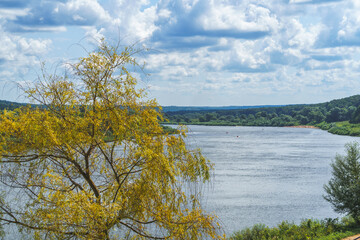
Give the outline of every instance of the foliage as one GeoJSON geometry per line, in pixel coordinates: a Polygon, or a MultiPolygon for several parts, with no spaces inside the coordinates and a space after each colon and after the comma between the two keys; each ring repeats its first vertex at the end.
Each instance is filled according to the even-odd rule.
{"type": "Polygon", "coordinates": [[[13,110],[22,106],[24,106],[24,104],[13,102],[6,101],[4,100],[0,100],[0,110],[8,109],[9,110],[13,110]]]}
{"type": "Polygon", "coordinates": [[[179,134],[180,132],[180,131],[169,126],[166,126],[162,125],[163,130],[165,133],[172,134],[179,134]]]}
{"type": "Polygon", "coordinates": [[[334,127],[336,127],[336,123],[328,123],[324,121],[320,123],[315,125],[317,127],[321,128],[323,130],[329,130],[334,127]]]}
{"type": "Polygon", "coordinates": [[[326,130],[330,132],[331,133],[341,135],[360,136],[360,124],[349,123],[348,121],[342,121],[344,122],[328,123],[324,122],[314,125],[324,130],[326,130]]]}
{"type": "Polygon", "coordinates": [[[354,221],[347,222],[344,220],[340,222],[336,219],[314,220],[308,219],[303,221],[298,225],[287,222],[283,222],[276,227],[270,228],[264,225],[260,224],[256,225],[251,228],[247,228],[243,230],[234,233],[230,238],[230,240],[267,240],[269,239],[276,240],[333,240],[342,239],[360,232],[360,229],[354,228],[354,221]]]}
{"type": "Polygon", "coordinates": [[[0,116],[0,173],[9,177],[1,180],[3,189],[7,191],[6,198],[0,203],[1,224],[15,224],[38,239],[196,239],[210,238],[221,239],[219,226],[215,221],[215,216],[206,214],[202,209],[199,202],[201,195],[198,185],[209,180],[212,166],[201,154],[199,150],[190,150],[185,147],[185,130],[180,129],[178,135],[167,135],[159,123],[162,118],[155,101],[146,99],[143,90],[136,87],[136,81],[127,69],[138,66],[134,56],[138,50],[131,47],[125,48],[121,53],[117,47],[111,47],[103,42],[96,51],[81,59],[71,67],[71,74],[64,77],[48,74],[44,71],[43,76],[35,86],[26,91],[30,97],[45,108],[26,107],[12,111],[5,110],[0,116]]]}
{"type": "Polygon", "coordinates": [[[326,192],[325,199],[331,203],[335,211],[341,213],[345,213],[350,215],[360,224],[360,201],[359,203],[360,195],[360,147],[358,143],[354,142],[345,145],[347,154],[345,156],[339,155],[335,156],[335,161],[331,164],[332,168],[332,174],[333,176],[327,185],[323,186],[326,192]]]}
{"type": "Polygon", "coordinates": [[[285,106],[283,105],[258,105],[256,106],[163,106],[162,108],[163,112],[170,112],[189,111],[205,111],[224,110],[229,110],[244,109],[259,108],[270,107],[274,107],[285,106]]]}
{"type": "MultiPolygon", "coordinates": [[[[171,123],[210,125],[250,126],[285,126],[308,125],[314,125],[326,122],[327,123],[347,121],[351,121],[356,122],[357,113],[360,102],[360,95],[356,95],[354,96],[319,104],[297,105],[293,105],[273,107],[247,108],[246,109],[208,110],[201,110],[193,111],[189,110],[185,111],[176,111],[166,112],[166,115],[169,119],[171,123]]],[[[339,134],[351,134],[351,132],[346,132],[350,129],[333,129],[333,132],[339,134]]]]}
{"type": "Polygon", "coordinates": [[[360,123],[360,105],[354,112],[352,115],[352,116],[349,122],[352,123],[360,123]]]}
{"type": "MultiPolygon", "coordinates": [[[[178,107],[172,106],[168,107],[164,107],[163,111],[168,119],[170,124],[194,124],[198,125],[227,126],[271,126],[278,127],[287,126],[314,125],[335,134],[343,135],[360,136],[360,95],[356,95],[350,97],[331,101],[329,102],[317,104],[277,106],[255,106],[251,107],[247,106],[211,107],[178,107]]],[[[4,102],[4,105],[0,100],[0,109],[7,108],[11,108],[15,103],[4,102]]]]}

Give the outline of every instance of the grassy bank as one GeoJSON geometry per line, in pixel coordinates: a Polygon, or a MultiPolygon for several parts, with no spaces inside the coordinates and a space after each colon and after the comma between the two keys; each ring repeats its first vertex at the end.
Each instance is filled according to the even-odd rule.
{"type": "Polygon", "coordinates": [[[336,219],[317,220],[313,220],[309,219],[303,221],[298,225],[286,222],[283,222],[276,227],[270,228],[264,225],[256,225],[251,228],[247,228],[243,230],[234,233],[229,239],[232,240],[265,240],[269,239],[274,240],[339,240],[344,238],[350,236],[360,233],[360,226],[356,225],[354,220],[350,218],[345,218],[340,221],[336,219]]]}
{"type": "Polygon", "coordinates": [[[358,136],[360,136],[360,124],[354,124],[350,123],[347,121],[341,121],[343,122],[339,122],[329,123],[323,122],[319,124],[315,125],[318,127],[322,129],[322,130],[326,130],[331,133],[339,135],[358,136]]]}

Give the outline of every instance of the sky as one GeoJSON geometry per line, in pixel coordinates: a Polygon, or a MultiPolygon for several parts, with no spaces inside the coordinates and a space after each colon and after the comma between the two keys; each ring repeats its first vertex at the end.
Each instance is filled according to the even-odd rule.
{"type": "Polygon", "coordinates": [[[148,89],[149,97],[156,98],[161,105],[196,106],[267,105],[307,103],[318,103],[359,94],[360,86],[360,0],[354,0],[94,0],[0,0],[0,99],[5,100],[23,102],[27,101],[19,86],[33,82],[41,72],[40,67],[42,61],[46,63],[48,71],[59,71],[64,64],[85,56],[96,48],[99,39],[104,38],[109,42],[119,42],[123,45],[135,44],[152,50],[138,56],[138,60],[147,62],[144,70],[149,76],[136,72],[140,86],[148,89]]]}

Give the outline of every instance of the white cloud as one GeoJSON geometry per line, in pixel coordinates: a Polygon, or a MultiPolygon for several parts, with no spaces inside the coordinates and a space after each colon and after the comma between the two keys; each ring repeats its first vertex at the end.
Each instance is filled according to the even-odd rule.
{"type": "Polygon", "coordinates": [[[232,29],[236,29],[246,31],[264,31],[268,30],[267,23],[266,25],[259,23],[259,19],[261,21],[269,16],[269,11],[261,7],[258,7],[254,5],[250,5],[245,13],[242,8],[229,5],[217,4],[212,3],[209,7],[208,11],[202,13],[199,17],[197,23],[205,30],[215,30],[232,29]]]}
{"type": "Polygon", "coordinates": [[[105,11],[101,4],[96,0],[75,0],[61,1],[55,0],[53,1],[29,1],[25,9],[17,8],[13,8],[9,9],[5,8],[1,9],[1,12],[5,12],[4,17],[9,21],[5,24],[10,30],[21,31],[56,31],[63,30],[67,26],[89,26],[99,24],[106,22],[111,22],[111,17],[107,11],[105,11]]]}
{"type": "Polygon", "coordinates": [[[67,31],[67,28],[64,26],[48,26],[44,25],[46,26],[23,26],[21,27],[21,31],[30,32],[63,32],[67,31]]]}
{"type": "Polygon", "coordinates": [[[42,40],[40,39],[26,38],[15,35],[5,31],[0,26],[0,83],[1,95],[0,99],[9,99],[14,100],[14,96],[11,94],[20,94],[16,91],[18,82],[24,79],[33,80],[33,75],[28,73],[40,65],[40,60],[50,49],[52,41],[48,39],[42,40]]]}
{"type": "MultiPolygon", "coordinates": [[[[286,34],[285,39],[287,39],[287,43],[289,47],[294,48],[303,49],[301,50],[309,49],[313,47],[317,39],[317,37],[321,29],[320,25],[311,26],[307,29],[296,19],[290,19],[287,23],[285,27],[286,29],[286,34]]],[[[283,34],[282,37],[284,37],[283,34]]]]}
{"type": "Polygon", "coordinates": [[[0,56],[7,61],[16,61],[16,65],[28,65],[32,61],[21,62],[29,56],[30,59],[34,56],[38,56],[47,52],[48,51],[52,41],[48,39],[44,40],[40,40],[36,39],[20,37],[7,32],[0,28],[0,56]]]}
{"type": "Polygon", "coordinates": [[[29,39],[19,38],[17,41],[18,48],[20,52],[27,55],[31,55],[38,56],[47,52],[51,43],[51,40],[48,39],[44,40],[29,39]]]}
{"type": "MultiPolygon", "coordinates": [[[[157,28],[154,23],[158,17],[156,11],[156,6],[151,6],[141,9],[145,6],[149,4],[148,1],[140,0],[142,1],[122,0],[111,0],[108,6],[108,10],[112,17],[110,21],[106,22],[108,31],[109,29],[116,38],[120,35],[120,38],[127,38],[129,43],[145,39],[150,37],[151,35],[157,28]]],[[[162,15],[167,15],[166,10],[162,11],[162,15]]]]}
{"type": "Polygon", "coordinates": [[[340,42],[345,41],[357,41],[359,46],[360,45],[359,41],[360,39],[358,35],[360,34],[360,8],[359,3],[353,2],[353,4],[349,6],[353,8],[351,9],[346,9],[343,13],[342,19],[340,23],[339,24],[339,29],[337,32],[337,38],[340,42]]]}
{"type": "Polygon", "coordinates": [[[104,36],[105,30],[104,28],[100,28],[99,30],[95,27],[91,26],[89,27],[83,27],[86,31],[85,36],[88,41],[96,46],[99,44],[102,39],[105,39],[105,34],[104,36]]]}
{"type": "Polygon", "coordinates": [[[0,19],[3,19],[14,20],[19,16],[26,16],[30,10],[29,8],[21,9],[16,9],[18,8],[13,9],[5,8],[0,8],[0,19]]]}
{"type": "Polygon", "coordinates": [[[99,4],[97,0],[71,0],[64,3],[59,3],[54,12],[58,14],[66,17],[71,18],[76,22],[80,21],[81,22],[85,22],[91,19],[95,19],[96,21],[103,22],[107,22],[111,20],[111,18],[108,12],[104,10],[104,8],[99,4]]]}
{"type": "Polygon", "coordinates": [[[349,95],[356,91],[354,86],[360,85],[354,79],[359,78],[360,66],[360,2],[356,0],[343,1],[303,0],[280,1],[276,0],[246,0],[242,1],[230,0],[161,0],[157,2],[146,0],[135,1],[131,0],[66,0],[62,1],[35,1],[31,4],[22,4],[23,8],[0,8],[0,34],[0,62],[4,68],[0,74],[0,79],[15,78],[13,72],[25,73],[36,62],[38,56],[45,56],[50,49],[62,49],[52,45],[53,41],[34,37],[37,32],[52,31],[56,32],[56,41],[71,41],[70,45],[83,37],[79,32],[78,39],[71,38],[70,33],[74,33],[79,25],[88,41],[96,45],[99,39],[119,40],[125,45],[140,41],[146,46],[155,50],[140,58],[148,63],[145,70],[151,73],[150,83],[153,91],[160,94],[163,103],[173,96],[184,96],[188,93],[199,94],[204,102],[211,94],[215,96],[221,95],[230,96],[228,100],[222,97],[223,105],[235,104],[227,101],[241,98],[237,95],[243,95],[252,100],[269,96],[278,99],[299,94],[324,96],[331,91],[343,94],[347,90],[349,95]],[[171,96],[164,92],[173,92],[171,96]]]}

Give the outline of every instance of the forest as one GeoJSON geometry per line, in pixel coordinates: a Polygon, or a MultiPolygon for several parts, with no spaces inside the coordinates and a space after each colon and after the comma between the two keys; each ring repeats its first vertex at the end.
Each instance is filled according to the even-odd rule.
{"type": "MultiPolygon", "coordinates": [[[[338,99],[323,103],[313,104],[307,104],[287,105],[281,106],[277,105],[273,106],[241,106],[219,107],[163,107],[162,110],[166,120],[162,123],[173,124],[197,125],[242,126],[272,126],[277,127],[306,125],[311,126],[315,126],[335,134],[343,135],[360,136],[360,95],[355,95],[346,98],[338,99]]],[[[6,109],[12,110],[27,104],[0,100],[0,110],[6,109]]]]}
{"type": "Polygon", "coordinates": [[[350,97],[334,100],[328,102],[316,104],[304,104],[280,106],[240,109],[221,110],[165,111],[164,112],[169,124],[185,124],[208,125],[243,126],[277,126],[275,127],[291,126],[308,125],[315,126],[335,134],[346,135],[360,136],[360,95],[355,95],[350,97]]]}

